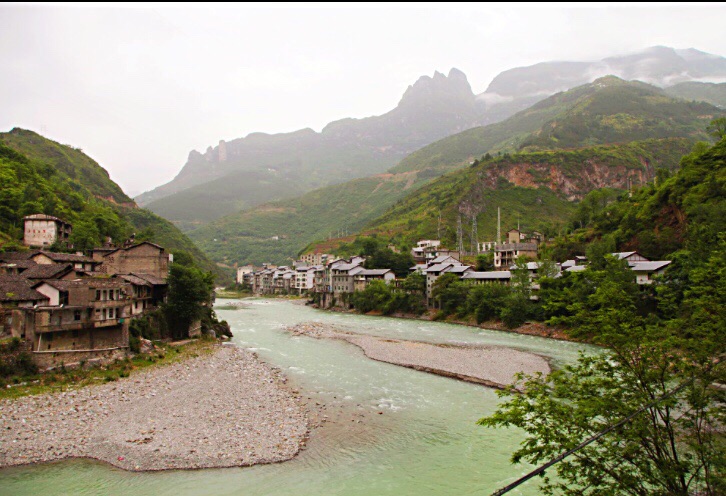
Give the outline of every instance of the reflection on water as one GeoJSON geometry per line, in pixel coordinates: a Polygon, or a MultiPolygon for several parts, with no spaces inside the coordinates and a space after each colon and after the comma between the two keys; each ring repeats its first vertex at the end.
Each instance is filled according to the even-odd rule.
{"type": "MultiPolygon", "coordinates": [[[[308,401],[323,404],[328,421],[314,432],[307,448],[296,459],[279,464],[233,469],[144,473],[129,473],[96,462],[77,460],[0,470],[0,495],[87,495],[106,494],[144,496],[181,495],[357,495],[388,494],[485,495],[526,473],[530,466],[510,466],[508,459],[522,437],[516,430],[480,428],[475,420],[494,411],[498,398],[490,389],[367,359],[359,348],[343,342],[290,336],[282,327],[305,321],[328,322],[354,332],[397,338],[437,342],[473,343],[512,347],[549,357],[555,365],[573,361],[582,345],[533,337],[446,324],[323,312],[281,300],[245,299],[245,311],[226,310],[228,299],[217,313],[232,326],[235,344],[255,350],[262,359],[280,368],[308,401]]],[[[537,494],[536,482],[524,485],[518,494],[537,494]]]]}

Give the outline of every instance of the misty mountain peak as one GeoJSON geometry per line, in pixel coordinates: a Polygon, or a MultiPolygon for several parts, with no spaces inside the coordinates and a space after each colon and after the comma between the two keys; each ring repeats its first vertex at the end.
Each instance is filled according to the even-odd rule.
{"type": "Polygon", "coordinates": [[[432,77],[426,76],[422,76],[412,85],[408,87],[401,100],[399,106],[417,105],[422,102],[429,101],[433,99],[442,99],[449,100],[456,99],[465,100],[468,102],[473,101],[474,97],[471,87],[465,74],[458,69],[452,68],[447,76],[440,72],[436,71],[432,77]]]}

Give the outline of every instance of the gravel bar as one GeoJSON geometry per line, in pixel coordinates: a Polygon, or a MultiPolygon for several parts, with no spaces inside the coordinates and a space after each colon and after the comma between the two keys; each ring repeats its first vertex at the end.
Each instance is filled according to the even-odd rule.
{"type": "Polygon", "coordinates": [[[516,373],[534,374],[539,372],[546,374],[550,372],[549,364],[544,358],[538,355],[510,348],[472,345],[436,344],[414,341],[384,338],[348,332],[323,323],[311,322],[290,326],[286,329],[295,335],[304,335],[320,339],[324,338],[344,340],[361,348],[366,356],[372,359],[492,387],[501,388],[514,382],[516,373]]]}
{"type": "Polygon", "coordinates": [[[300,400],[285,384],[285,378],[274,368],[260,361],[254,353],[232,346],[219,346],[213,353],[166,366],[150,368],[114,382],[91,386],[67,392],[30,396],[0,401],[0,467],[50,461],[74,457],[86,457],[101,460],[123,469],[138,471],[242,466],[283,461],[293,458],[306,442],[308,431],[308,416],[300,400]]]}

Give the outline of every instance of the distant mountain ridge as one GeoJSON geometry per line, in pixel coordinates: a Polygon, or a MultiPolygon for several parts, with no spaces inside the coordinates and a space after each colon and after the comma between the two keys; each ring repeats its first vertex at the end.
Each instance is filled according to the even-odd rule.
{"type": "MultiPolygon", "coordinates": [[[[430,191],[429,183],[446,181],[459,173],[453,171],[464,169],[487,153],[537,152],[546,149],[578,148],[595,145],[627,142],[631,133],[640,140],[661,139],[667,140],[648,144],[646,151],[625,145],[593,150],[590,156],[597,156],[602,163],[610,163],[607,154],[627,158],[630,164],[638,164],[637,156],[652,161],[665,160],[659,149],[669,150],[668,166],[673,166],[695,141],[709,138],[705,128],[712,118],[726,114],[712,105],[671,98],[659,88],[639,82],[626,82],[614,77],[607,77],[550,97],[502,122],[468,130],[433,143],[412,154],[384,174],[359,179],[313,191],[297,198],[273,202],[226,216],[188,234],[215,261],[226,264],[242,263],[287,262],[308,244],[343,231],[353,233],[377,225],[374,220],[395,204],[416,197],[419,189],[430,191]],[[671,138],[681,138],[673,154],[671,138]],[[563,135],[556,134],[559,129],[567,132],[563,135]]],[[[584,184],[570,179],[565,195],[555,191],[560,183],[546,178],[538,165],[546,155],[527,154],[527,159],[540,161],[521,168],[498,169],[505,176],[511,175],[517,190],[501,190],[491,198],[510,202],[518,196],[533,202],[539,197],[550,210],[543,209],[552,220],[563,219],[574,208],[570,202],[597,185],[610,183],[619,188],[627,177],[620,171],[615,175],[604,173],[601,179],[584,184]],[[525,188],[527,174],[533,175],[531,181],[551,184],[541,193],[538,188],[525,188]],[[524,178],[522,183],[516,184],[519,176],[524,178]]],[[[586,161],[575,151],[564,157],[573,167],[588,171],[586,161]]],[[[406,215],[403,232],[412,232],[420,218],[406,215]]],[[[432,193],[443,198],[447,188],[432,193]]]]}
{"type": "MultiPolygon", "coordinates": [[[[192,151],[186,164],[173,181],[137,197],[138,202],[187,230],[192,229],[221,216],[272,200],[295,196],[319,187],[383,172],[411,153],[439,139],[479,126],[499,122],[557,92],[588,83],[605,74],[619,75],[627,79],[637,78],[661,86],[690,81],[726,81],[726,58],[691,49],[681,50],[665,47],[653,47],[634,54],[607,58],[596,62],[549,62],[504,71],[493,80],[485,92],[475,96],[463,72],[453,68],[447,76],[437,72],[432,77],[423,76],[407,89],[396,108],[383,115],[359,119],[344,119],[330,123],[318,134],[310,128],[283,134],[252,133],[246,137],[211,146],[203,153],[192,151]]],[[[689,89],[691,94],[699,94],[699,87],[689,89]]]]}
{"type": "MultiPolygon", "coordinates": [[[[174,201],[170,209],[167,204],[156,204],[160,199],[226,176],[237,175],[236,182],[241,188],[237,198],[248,205],[244,173],[263,173],[273,180],[297,184],[293,193],[384,171],[403,157],[424,145],[443,137],[480,124],[484,106],[477,102],[465,75],[456,69],[452,69],[447,76],[437,72],[431,77],[421,77],[407,89],[396,108],[385,114],[361,119],[344,119],[330,123],[319,133],[309,129],[274,135],[256,133],[208,148],[205,153],[191,151],[187,162],[176,178],[169,183],[137,197],[137,201],[175,221],[191,220],[188,212],[175,216],[175,208],[183,207],[184,201],[174,201]]],[[[228,213],[239,209],[239,204],[230,206],[225,203],[218,206],[219,210],[228,213]]],[[[219,203],[211,192],[206,200],[212,204],[219,203]]],[[[190,193],[192,197],[201,195],[198,190],[190,193]]]]}

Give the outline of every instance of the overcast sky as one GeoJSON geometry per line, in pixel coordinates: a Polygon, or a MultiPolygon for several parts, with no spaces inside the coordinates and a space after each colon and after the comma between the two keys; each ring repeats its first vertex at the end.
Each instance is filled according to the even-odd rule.
{"type": "Polygon", "coordinates": [[[422,75],[457,67],[467,75],[475,93],[483,92],[493,77],[503,70],[549,60],[594,60],[655,45],[697,49],[726,56],[726,4],[699,5],[541,7],[534,5],[335,6],[202,6],[94,7],[2,4],[0,12],[0,132],[17,126],[31,129],[57,141],[79,147],[105,167],[128,194],[135,195],[171,180],[185,163],[189,151],[247,135],[251,132],[286,132],[307,127],[320,131],[328,122],[342,118],[379,115],[395,107],[407,87],[422,75]]]}

